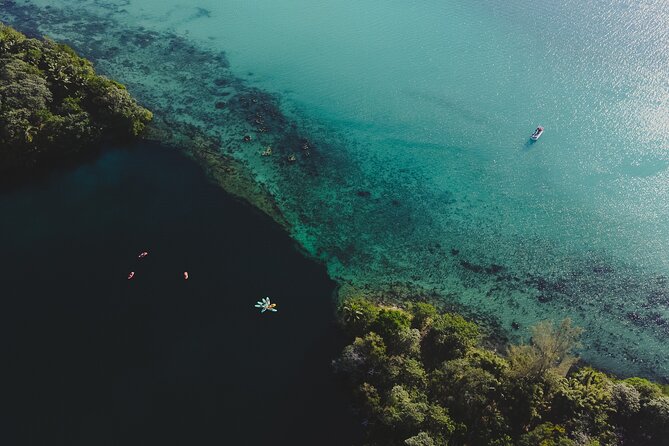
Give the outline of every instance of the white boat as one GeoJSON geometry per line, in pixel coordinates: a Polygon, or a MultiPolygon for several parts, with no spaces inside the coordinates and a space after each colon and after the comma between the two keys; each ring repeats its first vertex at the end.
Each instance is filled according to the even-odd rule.
{"type": "Polygon", "coordinates": [[[534,132],[529,138],[535,141],[538,140],[543,133],[544,131],[544,127],[540,126],[538,126],[534,132]]]}

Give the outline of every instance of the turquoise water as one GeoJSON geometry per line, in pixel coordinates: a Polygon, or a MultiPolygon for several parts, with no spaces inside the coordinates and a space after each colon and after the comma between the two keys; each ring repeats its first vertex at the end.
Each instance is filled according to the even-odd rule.
{"type": "Polygon", "coordinates": [[[669,347],[663,340],[669,332],[669,170],[669,15],[664,1],[557,1],[515,0],[506,2],[438,1],[407,2],[294,0],[288,1],[99,1],[39,0],[6,2],[5,20],[71,42],[78,50],[91,52],[100,69],[124,81],[146,102],[176,120],[193,124],[220,139],[221,150],[243,161],[274,194],[293,227],[293,236],[310,252],[326,260],[331,276],[358,286],[421,287],[509,328],[514,321],[522,327],[513,334],[523,336],[532,322],[569,316],[586,329],[582,357],[616,372],[669,378],[669,347]],[[255,130],[238,117],[249,108],[234,109],[234,98],[255,88],[274,94],[284,116],[268,134],[254,132],[251,144],[239,146],[240,134],[255,130]],[[224,55],[225,62],[171,57],[167,52],[151,52],[153,41],[176,36],[204,54],[224,55]],[[213,106],[212,80],[223,73],[236,81],[226,84],[226,108],[219,117],[213,106]],[[284,133],[291,121],[312,143],[315,156],[309,158],[284,133]],[[539,123],[547,128],[543,137],[532,145],[527,137],[539,123]],[[258,155],[270,143],[276,151],[270,158],[258,155]],[[296,164],[285,162],[292,152],[299,156],[296,164]],[[134,31],[145,40],[126,37],[134,31]]]}

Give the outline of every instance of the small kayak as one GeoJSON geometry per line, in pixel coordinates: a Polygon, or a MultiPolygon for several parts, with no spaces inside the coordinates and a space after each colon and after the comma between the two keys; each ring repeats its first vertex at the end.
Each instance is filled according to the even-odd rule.
{"type": "Polygon", "coordinates": [[[133,271],[131,271],[128,276],[127,279],[130,280],[134,278],[135,274],[135,272],[133,271]]]}
{"type": "Polygon", "coordinates": [[[186,270],[183,274],[185,280],[188,280],[189,279],[189,275],[187,271],[186,270]]]}
{"type": "Polygon", "coordinates": [[[138,256],[139,259],[141,259],[147,256],[148,256],[148,252],[144,251],[145,252],[141,252],[138,256]]]}

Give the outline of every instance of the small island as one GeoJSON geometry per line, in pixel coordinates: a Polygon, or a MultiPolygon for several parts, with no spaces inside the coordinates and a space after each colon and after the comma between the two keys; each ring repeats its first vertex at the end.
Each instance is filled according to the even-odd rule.
{"type": "Polygon", "coordinates": [[[531,343],[509,346],[504,355],[498,354],[490,343],[486,344],[481,328],[457,314],[440,312],[430,303],[404,303],[402,307],[378,304],[362,298],[353,298],[343,302],[338,311],[340,323],[352,341],[333,364],[353,389],[366,430],[368,444],[382,446],[493,445],[499,446],[664,445],[669,435],[669,386],[660,386],[642,378],[617,379],[578,362],[572,352],[582,331],[567,319],[557,326],[545,321],[533,327],[531,343]]]}
{"type": "Polygon", "coordinates": [[[96,74],[91,62],[79,56],[69,46],[47,39],[41,40],[29,38],[10,27],[0,24],[0,173],[7,174],[46,166],[51,163],[85,153],[104,140],[115,141],[124,141],[138,136],[152,118],[152,113],[139,105],[122,84],[96,74]]]}

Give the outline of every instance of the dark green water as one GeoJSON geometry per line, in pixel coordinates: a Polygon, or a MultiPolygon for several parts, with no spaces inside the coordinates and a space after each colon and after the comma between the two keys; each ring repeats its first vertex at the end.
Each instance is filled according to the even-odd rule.
{"type": "Polygon", "coordinates": [[[158,147],[137,147],[131,150],[110,149],[97,159],[79,167],[60,170],[44,178],[0,191],[0,284],[0,350],[4,378],[0,387],[0,445],[342,445],[355,443],[356,430],[345,399],[331,372],[330,361],[338,348],[330,296],[334,288],[323,267],[304,258],[286,235],[267,219],[210,185],[196,166],[178,154],[158,147]],[[257,298],[270,295],[278,304],[278,314],[259,314],[253,306],[257,298]],[[145,249],[151,254],[140,262],[136,254],[145,249]],[[134,281],[125,280],[130,269],[137,272],[134,281]],[[190,281],[181,278],[184,270],[190,271],[190,281]]]}

